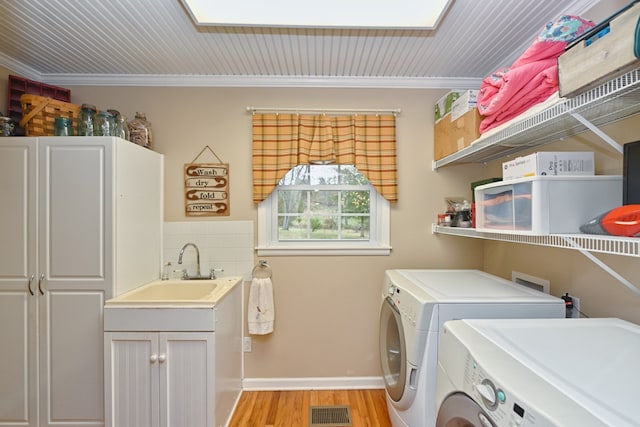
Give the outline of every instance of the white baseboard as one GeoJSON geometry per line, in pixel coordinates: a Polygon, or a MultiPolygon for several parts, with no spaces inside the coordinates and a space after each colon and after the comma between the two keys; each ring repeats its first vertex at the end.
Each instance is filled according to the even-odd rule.
{"type": "Polygon", "coordinates": [[[239,403],[242,396],[243,391],[244,390],[240,389],[237,395],[233,406],[228,415],[228,417],[226,421],[223,425],[227,427],[229,426],[235,413],[239,403]]]}
{"type": "Polygon", "coordinates": [[[243,390],[248,391],[271,390],[323,390],[368,389],[384,389],[384,382],[382,377],[312,377],[310,378],[247,378],[243,379],[243,390]]]}

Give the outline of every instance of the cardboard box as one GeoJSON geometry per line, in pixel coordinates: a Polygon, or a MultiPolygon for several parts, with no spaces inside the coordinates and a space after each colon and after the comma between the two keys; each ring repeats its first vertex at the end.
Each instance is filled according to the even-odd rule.
{"type": "Polygon", "coordinates": [[[437,122],[442,119],[448,114],[450,113],[454,102],[463,92],[462,90],[452,90],[438,100],[435,105],[435,121],[437,122]]]}
{"type": "Polygon", "coordinates": [[[455,121],[450,121],[450,115],[436,123],[434,127],[434,159],[439,160],[468,146],[474,141],[480,137],[479,128],[482,117],[476,108],[464,114],[455,121]]]}
{"type": "Polygon", "coordinates": [[[594,163],[594,152],[537,152],[527,156],[519,157],[513,160],[503,163],[502,171],[504,180],[515,179],[533,176],[592,176],[595,174],[594,163]]]}
{"type": "Polygon", "coordinates": [[[453,103],[451,111],[451,120],[454,121],[461,117],[465,113],[477,107],[477,99],[479,90],[467,90],[460,95],[453,103]]]}
{"type": "Polygon", "coordinates": [[[499,232],[530,235],[565,234],[580,233],[579,227],[602,213],[619,206],[622,200],[622,176],[536,176],[482,185],[475,188],[475,214],[477,232],[499,232]]]}
{"type": "Polygon", "coordinates": [[[631,3],[618,13],[589,32],[572,46],[558,58],[559,84],[559,95],[565,97],[572,97],[593,88],[634,69],[640,67],[640,62],[636,54],[640,52],[640,45],[639,34],[635,29],[640,16],[640,3],[631,3]]]}

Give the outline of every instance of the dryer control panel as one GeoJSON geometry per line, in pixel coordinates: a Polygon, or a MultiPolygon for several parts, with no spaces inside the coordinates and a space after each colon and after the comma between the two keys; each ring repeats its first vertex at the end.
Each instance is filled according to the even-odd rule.
{"type": "Polygon", "coordinates": [[[513,359],[503,358],[490,346],[475,341],[475,337],[462,333],[452,326],[458,326],[460,321],[445,322],[445,329],[441,339],[439,355],[439,369],[437,380],[441,400],[458,391],[466,395],[482,409],[481,423],[487,427],[527,427],[555,425],[539,410],[539,406],[530,399],[539,394],[531,390],[532,383],[525,370],[515,369],[513,359]]]}
{"type": "Polygon", "coordinates": [[[464,385],[467,392],[471,394],[477,402],[481,403],[497,426],[535,426],[537,417],[532,409],[526,407],[526,403],[516,401],[514,396],[509,392],[504,390],[498,382],[488,376],[486,372],[475,358],[468,352],[466,364],[464,385]]]}

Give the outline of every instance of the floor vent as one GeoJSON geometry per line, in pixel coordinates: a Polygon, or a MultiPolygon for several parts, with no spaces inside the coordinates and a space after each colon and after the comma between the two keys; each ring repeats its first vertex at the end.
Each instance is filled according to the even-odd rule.
{"type": "Polygon", "coordinates": [[[310,427],[318,427],[322,426],[325,427],[329,426],[333,427],[352,426],[352,420],[350,406],[312,406],[310,409],[310,427]]]}

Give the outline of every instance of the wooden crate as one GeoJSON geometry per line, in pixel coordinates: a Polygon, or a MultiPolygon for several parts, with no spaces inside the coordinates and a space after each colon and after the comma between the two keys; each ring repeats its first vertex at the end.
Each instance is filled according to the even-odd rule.
{"type": "Polygon", "coordinates": [[[41,96],[28,94],[21,95],[23,115],[19,125],[25,129],[26,136],[54,136],[54,130],[55,118],[60,117],[71,118],[73,121],[73,128],[77,129],[78,118],[81,106],[41,96]]]}
{"type": "MultiPolygon", "coordinates": [[[[71,96],[71,91],[67,88],[51,85],[36,81],[13,75],[8,75],[8,86],[7,115],[17,123],[22,119],[23,115],[21,100],[21,96],[25,94],[37,95],[47,97],[66,102],[70,102],[71,96]]],[[[15,130],[15,135],[21,136],[25,135],[25,130],[21,127],[17,126],[15,130]]]]}
{"type": "Polygon", "coordinates": [[[640,62],[636,55],[640,41],[636,32],[636,28],[640,15],[640,3],[636,3],[616,15],[610,20],[600,25],[586,35],[558,58],[559,80],[559,95],[565,97],[572,97],[593,88],[634,69],[640,67],[640,62]]]}
{"type": "Polygon", "coordinates": [[[446,116],[435,124],[434,130],[434,159],[439,160],[468,146],[474,141],[480,137],[479,127],[483,117],[479,114],[478,110],[474,108],[466,113],[452,123],[450,114],[446,116]]]}

